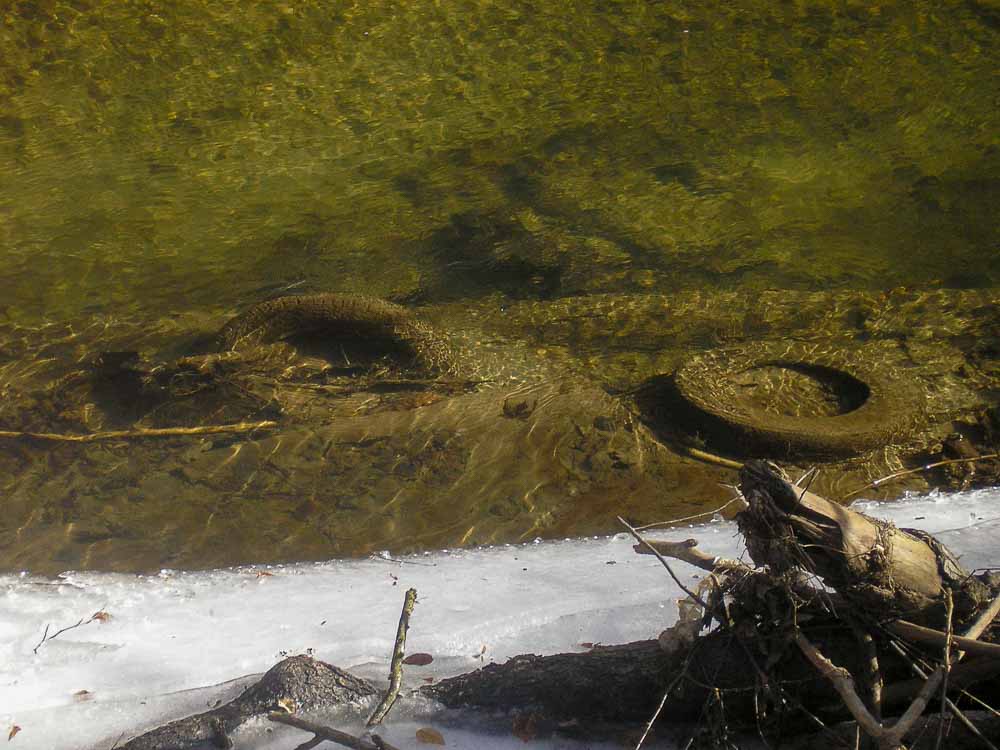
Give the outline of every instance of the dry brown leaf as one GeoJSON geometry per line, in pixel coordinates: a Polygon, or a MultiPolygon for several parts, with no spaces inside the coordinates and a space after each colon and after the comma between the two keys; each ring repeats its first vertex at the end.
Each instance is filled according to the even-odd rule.
{"type": "Polygon", "coordinates": [[[512,724],[512,734],[526,743],[533,739],[537,736],[539,715],[533,713],[527,713],[523,714],[517,714],[513,717],[512,724]]]}
{"type": "Polygon", "coordinates": [[[420,652],[409,655],[401,662],[406,665],[421,666],[427,665],[433,662],[433,656],[427,653],[418,653],[420,652]]]}
{"type": "Polygon", "coordinates": [[[273,577],[273,574],[267,571],[261,570],[257,570],[256,573],[257,578],[269,577],[273,577]]]}
{"type": "Polygon", "coordinates": [[[102,610],[97,612],[92,615],[91,619],[104,623],[110,620],[112,616],[107,612],[102,610]]]}
{"type": "Polygon", "coordinates": [[[80,702],[89,700],[93,698],[93,693],[85,689],[83,689],[73,693],[73,697],[75,701],[80,702]]]}
{"type": "Polygon", "coordinates": [[[416,731],[416,739],[420,742],[426,744],[431,744],[444,746],[446,744],[444,738],[440,732],[432,728],[421,728],[416,731]]]}
{"type": "Polygon", "coordinates": [[[21,727],[15,724],[11,728],[9,732],[8,738],[8,742],[12,740],[16,734],[21,731],[21,727]]]}

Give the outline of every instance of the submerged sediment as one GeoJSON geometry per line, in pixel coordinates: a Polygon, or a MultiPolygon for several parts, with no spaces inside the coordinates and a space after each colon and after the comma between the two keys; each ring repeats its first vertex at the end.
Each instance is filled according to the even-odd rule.
{"type": "MultiPolygon", "coordinates": [[[[896,293],[886,298],[861,293],[685,294],[573,298],[500,307],[482,302],[412,308],[354,295],[309,295],[262,302],[220,326],[218,313],[140,321],[97,319],[88,328],[3,326],[5,399],[0,406],[0,429],[77,435],[103,431],[275,421],[272,431],[79,444],[0,442],[0,469],[6,480],[6,525],[0,529],[0,566],[56,572],[69,567],[140,570],[296,560],[608,531],[622,511],[641,524],[724,504],[734,477],[726,462],[708,464],[693,457],[712,453],[731,462],[768,448],[725,443],[668,397],[670,378],[713,347],[749,352],[782,346],[803,361],[837,353],[840,368],[867,382],[894,382],[916,399],[883,415],[890,424],[902,417],[907,430],[854,456],[790,455],[790,470],[821,466],[813,488],[832,498],[845,496],[877,478],[953,454],[956,431],[971,458],[997,444],[1000,423],[987,395],[1000,386],[996,360],[995,294],[984,290],[950,294],[896,293]]],[[[879,488],[883,496],[935,486],[962,487],[991,482],[996,461],[974,461],[937,472],[913,472],[879,488]]],[[[812,381],[791,393],[834,413],[853,404],[812,381]]],[[[764,384],[763,419],[789,392],[783,376],[764,384]]],[[[829,414],[821,411],[808,425],[820,437],[829,414]]]]}

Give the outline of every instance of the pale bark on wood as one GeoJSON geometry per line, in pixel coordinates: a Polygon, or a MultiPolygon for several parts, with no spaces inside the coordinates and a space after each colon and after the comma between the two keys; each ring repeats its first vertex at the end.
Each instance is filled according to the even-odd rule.
{"type": "Polygon", "coordinates": [[[955,624],[960,627],[970,621],[992,599],[990,586],[964,569],[952,553],[925,532],[900,528],[836,504],[790,483],[777,466],[763,461],[748,462],[741,473],[741,489],[750,506],[737,518],[753,561],[778,573],[796,566],[820,578],[861,612],[882,614],[885,620],[900,619],[940,629],[945,623],[944,593],[947,589],[953,597],[955,624]]]}

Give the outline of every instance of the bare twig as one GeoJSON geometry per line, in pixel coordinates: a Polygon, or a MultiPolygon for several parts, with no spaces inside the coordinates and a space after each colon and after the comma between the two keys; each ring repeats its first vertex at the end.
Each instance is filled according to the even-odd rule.
{"type": "Polygon", "coordinates": [[[1000,458],[1000,452],[972,457],[949,459],[936,462],[911,469],[895,472],[875,480],[868,484],[850,492],[843,496],[840,500],[845,500],[863,492],[868,489],[877,488],[882,484],[890,480],[910,475],[942,466],[961,463],[969,463],[996,458],[1000,458]]]}
{"type": "MultiPolygon", "coordinates": [[[[890,728],[885,727],[870,714],[857,696],[850,674],[842,668],[837,667],[819,652],[800,631],[796,636],[796,642],[806,656],[833,684],[851,713],[868,734],[877,740],[880,748],[898,748],[905,733],[924,710],[932,694],[945,679],[950,668],[950,657],[946,652],[944,664],[931,673],[920,692],[900,719],[890,728]]],[[[948,630],[944,633],[903,621],[895,621],[889,624],[889,629],[908,639],[934,643],[950,650],[952,643],[969,653],[980,652],[985,647],[993,647],[983,653],[1000,656],[1000,645],[979,643],[977,639],[991,623],[1000,599],[999,593],[990,605],[966,631],[965,636],[955,636],[951,634],[950,596],[948,600],[949,610],[948,630]]],[[[944,705],[957,714],[961,713],[944,696],[944,705]]],[[[914,663],[910,665],[919,674],[924,674],[914,663]]]]}
{"type": "Polygon", "coordinates": [[[665,568],[670,576],[682,591],[704,608],[706,612],[709,611],[709,607],[699,595],[691,590],[681,582],[670,566],[665,557],[658,551],[647,541],[626,521],[621,516],[617,516],[619,522],[628,529],[629,533],[641,544],[648,548],[657,558],[665,568]]]}
{"type": "Polygon", "coordinates": [[[797,501],[801,504],[807,493],[812,483],[819,473],[818,469],[807,471],[808,479],[803,487],[800,483],[796,483],[796,486],[801,486],[801,492],[797,501]]]}
{"type": "Polygon", "coordinates": [[[737,496],[716,509],[699,513],[676,519],[648,524],[634,527],[636,531],[642,531],[654,528],[668,526],[717,514],[734,503],[739,502],[745,502],[741,496],[737,496]]]}
{"type": "Polygon", "coordinates": [[[871,713],[878,721],[882,721],[882,694],[884,686],[882,672],[874,639],[871,633],[851,618],[851,626],[865,654],[865,665],[867,672],[865,676],[868,683],[869,700],[871,713]]]}
{"type": "MultiPolygon", "coordinates": [[[[941,631],[914,624],[904,620],[895,620],[886,625],[887,629],[905,640],[943,647],[948,641],[947,634],[941,631]]],[[[951,642],[965,652],[996,658],[1000,658],[1000,644],[986,643],[976,640],[978,633],[974,637],[964,636],[952,636],[951,642]]]]}
{"type": "Polygon", "coordinates": [[[391,708],[398,696],[402,679],[402,661],[404,656],[406,635],[409,625],[409,619],[416,602],[417,592],[413,587],[406,591],[403,606],[399,621],[390,668],[390,686],[388,691],[365,725],[369,728],[380,723],[391,708]]]}
{"type": "Polygon", "coordinates": [[[400,558],[395,558],[387,554],[375,553],[371,553],[368,558],[375,561],[381,561],[395,563],[401,565],[410,565],[428,567],[437,567],[436,563],[423,562],[408,560],[400,558]]]}
{"type": "Polygon", "coordinates": [[[222,425],[210,425],[191,427],[154,428],[108,431],[76,435],[70,434],[25,432],[0,430],[0,438],[44,440],[42,441],[86,443],[109,440],[215,434],[223,433],[246,432],[275,428],[279,424],[274,421],[262,421],[258,422],[245,422],[222,425]]]}
{"type": "MultiPolygon", "coordinates": [[[[954,607],[953,598],[949,589],[944,589],[946,609],[946,639],[943,651],[943,664],[944,673],[941,691],[941,707],[940,712],[943,716],[946,710],[948,701],[947,695],[948,689],[948,680],[951,669],[951,655],[953,632],[953,621],[954,607]]],[[[944,722],[939,720],[935,750],[940,750],[944,732],[944,722]]]]}
{"type": "Polygon", "coordinates": [[[964,637],[977,639],[986,629],[990,627],[993,621],[1000,613],[1000,591],[995,596],[990,605],[981,612],[977,618],[964,633],[964,637]]]}
{"type": "MultiPolygon", "coordinates": [[[[270,721],[281,723],[313,733],[318,738],[334,742],[354,750],[398,750],[396,748],[375,735],[371,740],[356,736],[322,725],[307,721],[290,714],[282,712],[272,712],[267,715],[270,721]]],[[[314,746],[312,739],[305,744],[306,748],[314,746]]]]}
{"type": "Polygon", "coordinates": [[[82,618],[72,625],[62,628],[51,635],[49,635],[50,624],[46,624],[42,637],[38,644],[33,648],[33,653],[37,654],[40,647],[47,642],[54,639],[63,633],[68,631],[88,624],[95,621],[103,621],[108,618],[108,614],[102,609],[92,615],[87,619],[82,618]]]}
{"type": "Polygon", "coordinates": [[[686,674],[688,665],[694,653],[689,651],[685,661],[684,667],[666,689],[656,710],[649,720],[642,735],[637,742],[634,750],[640,750],[665,705],[666,702],[676,686],[686,674]]]}

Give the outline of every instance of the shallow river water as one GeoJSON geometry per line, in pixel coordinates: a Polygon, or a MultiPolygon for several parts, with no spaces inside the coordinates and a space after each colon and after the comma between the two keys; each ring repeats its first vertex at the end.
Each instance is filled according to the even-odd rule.
{"type": "MultiPolygon", "coordinates": [[[[0,348],[1,429],[66,432],[190,423],[162,408],[110,408],[111,394],[50,404],[55,381],[102,351],[137,351],[145,367],[200,350],[189,341],[208,335],[237,310],[281,292],[359,292],[401,302],[466,337],[471,356],[510,360],[524,372],[555,368],[622,393],[674,368],[690,351],[793,335],[829,347],[880,340],[906,348],[864,354],[941,386],[930,399],[937,424],[995,403],[997,391],[1000,161],[996,66],[1000,9],[990,0],[892,2],[758,1],[700,3],[478,0],[237,2],[69,0],[9,0],[0,11],[0,348]]],[[[590,391],[570,402],[584,415],[534,431],[537,395],[489,407],[508,441],[536,440],[530,457],[487,452],[488,438],[455,445],[461,427],[406,421],[408,443],[383,424],[335,438],[293,431],[268,443],[176,440],[152,457],[123,444],[91,449],[0,443],[0,484],[8,503],[0,528],[0,567],[141,569],[329,556],[611,530],[616,493],[677,494],[676,506],[705,504],[727,474],[667,468],[658,487],[643,485],[644,447],[609,446],[601,476],[639,466],[617,484],[556,475],[536,457],[548,455],[567,472],[595,430],[630,431],[628,420],[590,391]],[[558,438],[571,423],[581,434],[565,458],[558,438]],[[407,497],[403,484],[413,476],[438,478],[407,497]],[[268,477],[268,460],[290,449],[295,457],[268,477]],[[468,500],[427,503],[446,486],[468,500]],[[560,507],[555,494],[587,501],[583,511],[560,507]],[[351,484],[360,462],[375,472],[351,484]],[[323,475],[308,456],[332,462],[323,475]]],[[[279,410],[315,427],[315,411],[283,394],[279,410]]],[[[895,453],[869,465],[851,485],[901,466],[895,453]]],[[[266,398],[229,417],[267,419],[266,398]]],[[[624,510],[653,521],[657,511],[641,497],[624,510]]]]}

